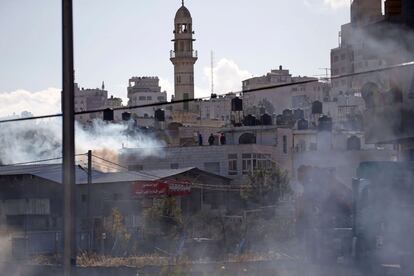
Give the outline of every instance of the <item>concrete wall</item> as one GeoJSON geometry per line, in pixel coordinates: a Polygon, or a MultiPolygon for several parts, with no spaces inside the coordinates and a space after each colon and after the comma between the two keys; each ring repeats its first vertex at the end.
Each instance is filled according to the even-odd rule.
{"type": "Polygon", "coordinates": [[[282,153],[283,148],[273,146],[253,144],[251,145],[235,145],[213,146],[174,147],[165,148],[163,156],[146,158],[141,158],[136,154],[137,150],[124,150],[120,157],[120,161],[122,165],[131,167],[132,169],[138,165],[145,170],[158,169],[169,169],[173,167],[183,168],[190,167],[196,167],[200,169],[210,171],[227,177],[238,178],[242,176],[242,154],[270,154],[271,160],[277,163],[283,168],[290,171],[291,167],[291,155],[289,154],[291,150],[291,139],[287,139],[287,143],[288,153],[282,153]],[[237,155],[237,174],[233,175],[229,175],[229,155],[237,155]],[[217,165],[218,170],[212,171],[213,165],[217,165]]]}
{"type": "Polygon", "coordinates": [[[397,152],[392,150],[367,150],[355,151],[333,150],[329,150],[325,151],[315,151],[296,153],[294,155],[294,159],[293,166],[295,174],[296,174],[298,168],[303,165],[324,168],[331,168],[335,169],[335,174],[338,180],[351,188],[352,182],[352,178],[356,177],[356,170],[361,162],[368,161],[393,161],[393,159],[397,157],[397,152]]]}

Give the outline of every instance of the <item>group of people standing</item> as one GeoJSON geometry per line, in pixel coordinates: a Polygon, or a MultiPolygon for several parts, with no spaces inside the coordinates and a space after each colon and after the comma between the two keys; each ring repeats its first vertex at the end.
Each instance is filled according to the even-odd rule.
{"type": "MultiPolygon", "coordinates": [[[[216,137],[211,133],[208,139],[208,142],[210,146],[215,145],[216,137]]],[[[226,143],[226,138],[224,134],[225,133],[221,133],[219,139],[220,145],[225,145],[226,143]]],[[[203,146],[203,138],[201,133],[199,132],[197,132],[198,144],[199,146],[203,146]]]]}

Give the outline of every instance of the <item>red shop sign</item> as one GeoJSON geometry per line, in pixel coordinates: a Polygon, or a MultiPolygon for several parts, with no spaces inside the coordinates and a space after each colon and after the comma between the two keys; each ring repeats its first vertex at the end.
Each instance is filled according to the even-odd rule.
{"type": "Polygon", "coordinates": [[[188,181],[183,181],[170,180],[166,181],[144,182],[145,183],[140,182],[134,183],[132,188],[132,192],[134,196],[162,196],[160,195],[178,196],[189,195],[191,192],[191,183],[188,181]]]}
{"type": "Polygon", "coordinates": [[[168,188],[166,184],[161,182],[146,182],[144,183],[135,183],[134,182],[132,191],[133,195],[138,196],[158,196],[167,194],[167,192],[168,188]]]}
{"type": "Polygon", "coordinates": [[[164,183],[166,183],[168,187],[168,195],[173,196],[180,196],[187,195],[191,194],[191,184],[189,181],[185,181],[179,180],[181,181],[173,180],[168,180],[164,183]]]}

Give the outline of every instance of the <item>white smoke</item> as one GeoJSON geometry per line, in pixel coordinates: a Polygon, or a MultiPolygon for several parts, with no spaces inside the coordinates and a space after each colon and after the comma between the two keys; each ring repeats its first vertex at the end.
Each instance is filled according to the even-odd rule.
{"type": "Polygon", "coordinates": [[[329,12],[333,10],[335,11],[339,11],[341,9],[349,8],[350,6],[350,1],[348,0],[303,0],[304,5],[309,8],[313,10],[316,10],[324,13],[329,12]]]}
{"type": "Polygon", "coordinates": [[[55,114],[60,112],[60,106],[61,96],[60,89],[56,88],[49,88],[41,91],[31,92],[26,90],[20,89],[15,91],[7,92],[0,92],[0,117],[5,117],[15,113],[19,114],[24,111],[29,110],[36,115],[55,114]]]}
{"type": "MultiPolygon", "coordinates": [[[[249,71],[241,69],[237,63],[232,60],[225,58],[221,58],[216,64],[213,68],[214,78],[214,87],[215,93],[219,94],[223,94],[231,92],[241,91],[242,81],[253,76],[249,71]]],[[[195,91],[195,97],[209,97],[211,93],[211,67],[203,67],[203,80],[196,80],[195,91]],[[200,85],[201,81],[206,81],[204,85],[200,85]]],[[[169,80],[164,78],[160,78],[160,85],[163,91],[165,89],[170,97],[174,93],[174,84],[169,80]]]]}
{"type": "MultiPolygon", "coordinates": [[[[62,155],[62,128],[61,119],[48,119],[50,120],[16,122],[3,124],[0,130],[0,140],[2,144],[0,151],[0,161],[4,164],[10,164],[61,157],[62,155]]],[[[88,150],[92,150],[106,158],[116,162],[118,150],[126,147],[139,148],[141,156],[159,155],[162,149],[163,143],[148,134],[145,134],[139,131],[131,131],[127,124],[110,124],[106,123],[101,120],[95,120],[92,126],[85,128],[76,122],[75,128],[76,142],[76,154],[85,154],[88,150]]]]}
{"type": "Polygon", "coordinates": [[[329,6],[334,9],[342,8],[347,7],[349,7],[350,0],[324,0],[324,4],[329,6]]]}
{"type": "MultiPolygon", "coordinates": [[[[234,61],[225,58],[221,58],[213,69],[214,77],[214,85],[215,91],[219,94],[230,92],[241,91],[241,85],[242,81],[253,76],[249,71],[241,69],[234,61]]],[[[211,68],[204,68],[204,73],[207,78],[211,83],[211,68]]]]}

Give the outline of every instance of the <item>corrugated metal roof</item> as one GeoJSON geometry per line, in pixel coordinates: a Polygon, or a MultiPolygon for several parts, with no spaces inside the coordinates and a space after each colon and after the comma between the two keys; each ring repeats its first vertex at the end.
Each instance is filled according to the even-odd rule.
{"type": "Polygon", "coordinates": [[[220,178],[227,180],[231,180],[230,178],[220,175],[202,170],[196,167],[186,167],[188,168],[170,169],[149,170],[146,170],[141,172],[150,175],[159,177],[161,179],[188,172],[192,171],[195,172],[202,173],[220,178]]]}
{"type": "MultiPolygon", "coordinates": [[[[105,173],[97,170],[93,170],[92,175],[92,183],[99,183],[103,184],[105,183],[124,182],[147,181],[153,181],[162,179],[185,173],[191,171],[196,171],[222,178],[229,179],[222,176],[207,172],[194,167],[189,168],[173,169],[165,169],[146,171],[135,172],[131,171],[127,172],[105,173]]],[[[32,175],[58,183],[62,183],[62,164],[43,164],[41,165],[32,165],[10,166],[0,166],[0,175],[32,175]]],[[[75,167],[76,178],[76,184],[87,184],[87,174],[85,170],[78,166],[75,167]]]]}
{"type": "MultiPolygon", "coordinates": [[[[39,165],[31,165],[9,166],[0,166],[0,175],[32,175],[52,181],[58,183],[62,183],[62,164],[43,164],[39,165]]],[[[87,175],[86,171],[82,169],[78,166],[75,166],[76,182],[78,184],[87,183],[87,175]]],[[[105,173],[93,170],[92,175],[93,179],[101,177],[101,175],[105,173]]]]}

